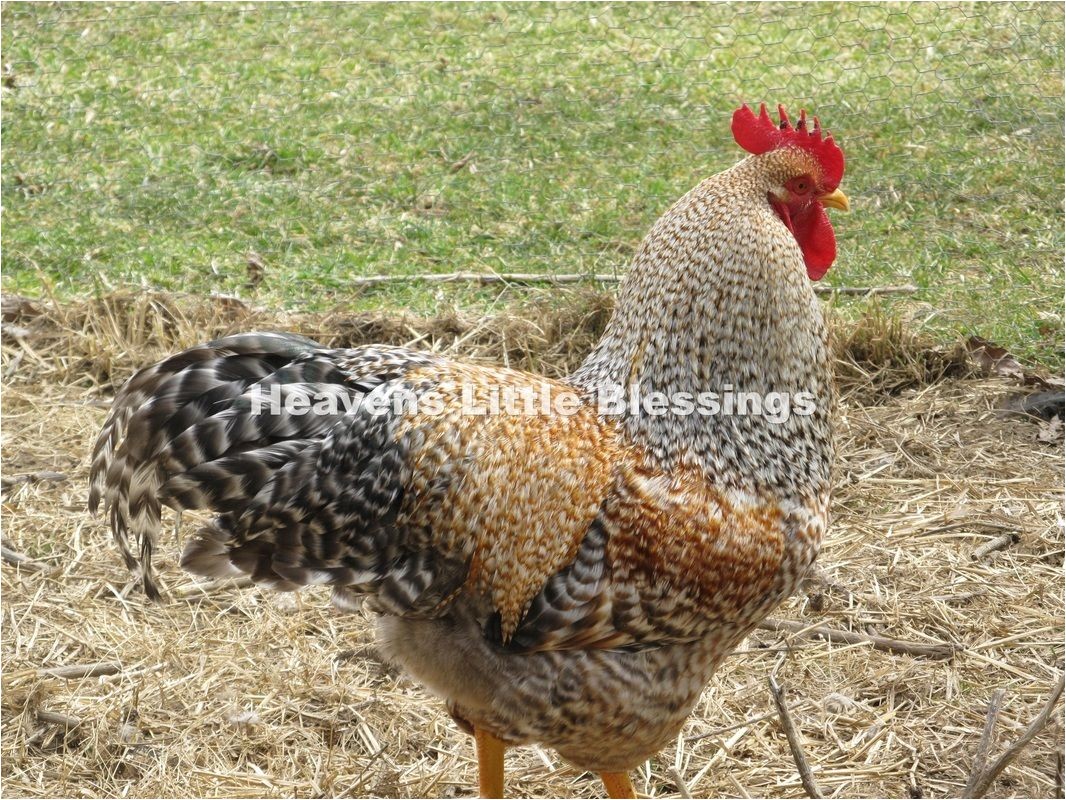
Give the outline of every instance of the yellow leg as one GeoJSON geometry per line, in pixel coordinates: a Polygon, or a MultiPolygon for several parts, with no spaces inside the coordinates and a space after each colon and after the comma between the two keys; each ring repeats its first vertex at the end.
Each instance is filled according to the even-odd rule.
{"type": "Polygon", "coordinates": [[[475,737],[479,776],[479,793],[481,798],[504,798],[504,759],[505,744],[490,733],[481,729],[475,728],[475,737]]]}
{"type": "Polygon", "coordinates": [[[599,774],[603,783],[609,798],[636,798],[636,793],[627,772],[606,772],[599,774]]]}

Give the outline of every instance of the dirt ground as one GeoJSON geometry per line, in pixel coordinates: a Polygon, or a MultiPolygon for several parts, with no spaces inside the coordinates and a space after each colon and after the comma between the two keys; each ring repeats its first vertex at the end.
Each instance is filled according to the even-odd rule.
{"type": "MultiPolygon", "coordinates": [[[[2,782],[7,797],[361,797],[470,797],[477,787],[472,743],[418,686],[377,659],[368,618],[335,612],[322,591],[283,595],[230,586],[201,588],[176,567],[177,539],[162,547],[158,572],[170,590],[165,604],[150,605],[123,566],[104,523],[85,512],[87,456],[117,381],[165,352],[233,327],[279,325],[311,332],[306,317],[267,318],[221,305],[207,321],[159,304],[84,307],[16,317],[3,342],[3,659],[2,782]],[[86,678],[46,670],[97,664],[86,678]]],[[[813,774],[826,797],[959,796],[971,773],[991,697],[1005,691],[988,761],[994,760],[1042,710],[1063,669],[1063,443],[1061,427],[1002,413],[1005,399],[1030,389],[1013,377],[977,377],[949,367],[943,353],[889,347],[853,333],[838,337],[841,383],[838,472],[831,531],[819,561],[820,573],[772,617],[797,626],[757,630],[722,666],[678,740],[633,776],[638,792],[649,797],[801,797],[805,794],[767,686],[771,675],[781,684],[813,774]],[[816,639],[803,631],[817,625],[851,633],[853,641],[816,639]],[[858,352],[896,360],[881,371],[858,352]]],[[[503,360],[539,347],[534,366],[562,371],[588,342],[572,338],[580,324],[541,317],[535,326],[508,327],[502,342],[491,322],[454,320],[433,330],[411,330],[411,322],[317,320],[313,326],[331,337],[404,339],[503,360]]],[[[1061,797],[1062,705],[990,788],[990,797],[1061,797]]],[[[528,746],[508,752],[506,785],[511,796],[603,796],[599,780],[566,766],[551,752],[528,746]]],[[[604,310],[590,305],[581,317],[592,337],[604,310]]]]}

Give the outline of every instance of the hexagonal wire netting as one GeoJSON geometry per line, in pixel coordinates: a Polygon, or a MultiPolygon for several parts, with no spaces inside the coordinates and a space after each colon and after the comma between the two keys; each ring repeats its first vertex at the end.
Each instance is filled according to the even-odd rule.
{"type": "MultiPolygon", "coordinates": [[[[1011,315],[990,333],[1023,338],[1056,314],[1061,296],[1063,236],[1063,7],[1059,4],[848,4],[698,5],[251,5],[99,6],[5,5],[3,12],[3,174],[5,287],[29,291],[43,279],[61,293],[132,284],[206,291],[241,291],[246,253],[254,252],[269,266],[272,279],[261,291],[281,301],[337,302],[351,275],[469,271],[599,273],[621,270],[652,220],[700,178],[731,165],[740,155],[728,132],[728,116],[740,101],[777,103],[818,112],[850,159],[845,184],[858,209],[838,230],[841,258],[830,283],[917,284],[919,296],[948,320],[972,318],[1020,286],[1034,317],[1011,315]]],[[[377,299],[431,307],[439,293],[377,299]]]]}

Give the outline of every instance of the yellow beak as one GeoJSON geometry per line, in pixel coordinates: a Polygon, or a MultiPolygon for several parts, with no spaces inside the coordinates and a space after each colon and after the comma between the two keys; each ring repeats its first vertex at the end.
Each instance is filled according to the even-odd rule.
{"type": "Polygon", "coordinates": [[[838,188],[831,193],[818,198],[819,202],[824,206],[833,208],[848,212],[850,208],[849,200],[845,194],[838,188]]]}

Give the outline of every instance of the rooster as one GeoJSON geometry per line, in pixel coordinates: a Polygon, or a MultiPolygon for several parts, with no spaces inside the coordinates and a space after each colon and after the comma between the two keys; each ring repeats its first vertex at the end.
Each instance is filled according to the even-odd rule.
{"type": "Polygon", "coordinates": [[[692,189],[660,218],[640,246],[602,339],[576,372],[563,381],[392,346],[333,349],[287,332],[234,335],[190,349],[137,372],[118,393],[92,454],[89,508],[105,507],[118,546],[152,598],[160,596],[150,560],[159,538],[162,508],[211,510],[216,516],[189,539],[180,560],[184,569],[206,577],[238,576],[281,590],[328,583],[339,608],[376,611],[380,651],[441,698],[460,727],[475,736],[481,796],[502,797],[504,748],[534,742],[554,748],[568,763],[600,775],[610,797],[634,797],[628,772],[674,739],[718,664],[797,585],[816,557],[827,523],[832,454],[830,370],[823,319],[810,282],[825,275],[837,252],[825,207],[847,210],[843,154],[830,136],[802,113],[794,126],[780,106],[778,123],[744,105],[732,115],[733,138],[750,156],[692,189]],[[784,419],[754,412],[749,399],[807,397],[808,402],[784,419]],[[532,401],[501,409],[504,389],[532,401]]]}

